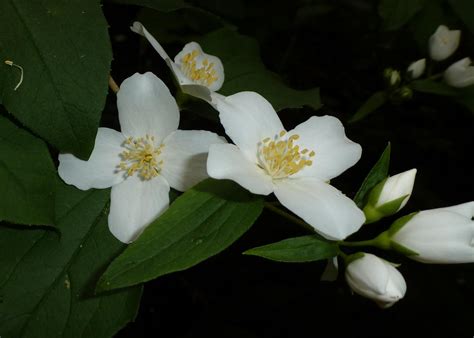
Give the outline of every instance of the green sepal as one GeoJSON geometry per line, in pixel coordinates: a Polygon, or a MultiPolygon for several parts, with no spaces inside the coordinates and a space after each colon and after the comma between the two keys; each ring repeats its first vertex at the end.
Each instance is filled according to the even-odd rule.
{"type": "Polygon", "coordinates": [[[386,216],[389,216],[394,214],[400,210],[402,204],[405,200],[405,199],[411,195],[408,194],[386,203],[376,208],[379,210],[386,216]]]}
{"type": "Polygon", "coordinates": [[[419,212],[414,212],[400,218],[393,222],[388,231],[390,238],[392,237],[415,216],[419,212]]]}
{"type": "Polygon", "coordinates": [[[350,255],[344,256],[344,261],[346,265],[347,266],[351,263],[356,260],[364,257],[365,255],[366,254],[362,252],[358,252],[350,255]]]}
{"type": "Polygon", "coordinates": [[[402,254],[406,256],[417,256],[420,254],[416,252],[396,242],[392,241],[391,242],[391,246],[393,250],[402,254]]]}

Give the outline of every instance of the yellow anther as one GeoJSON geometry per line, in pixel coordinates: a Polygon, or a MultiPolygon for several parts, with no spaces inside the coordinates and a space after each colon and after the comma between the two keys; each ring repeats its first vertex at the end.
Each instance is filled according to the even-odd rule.
{"type": "Polygon", "coordinates": [[[287,177],[298,172],[307,166],[311,166],[313,162],[308,159],[315,155],[315,152],[307,149],[300,150],[299,146],[292,143],[299,138],[299,135],[295,134],[285,139],[286,131],[282,131],[273,138],[268,137],[263,139],[259,146],[257,157],[258,159],[258,165],[268,173],[272,178],[277,179],[287,177]]]}
{"type": "Polygon", "coordinates": [[[198,65],[199,60],[195,60],[200,56],[200,52],[197,50],[193,50],[193,51],[184,55],[181,60],[182,64],[181,69],[186,76],[196,82],[203,85],[210,86],[216,81],[218,80],[217,72],[214,68],[214,63],[210,62],[207,58],[201,61],[202,66],[198,68],[197,63],[198,65]]]}
{"type": "Polygon", "coordinates": [[[127,176],[132,176],[137,172],[140,177],[145,180],[149,180],[159,175],[163,161],[162,160],[158,161],[158,158],[162,151],[163,145],[158,146],[154,144],[154,136],[147,135],[144,137],[136,138],[130,137],[125,140],[122,145],[125,149],[120,155],[122,161],[117,166],[118,169],[125,172],[127,176]]]}

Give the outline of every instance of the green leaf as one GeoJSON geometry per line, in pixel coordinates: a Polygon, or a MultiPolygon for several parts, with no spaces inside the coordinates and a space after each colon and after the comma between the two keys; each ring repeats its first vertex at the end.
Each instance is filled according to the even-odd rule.
{"type": "Polygon", "coordinates": [[[6,118],[0,116],[0,185],[2,193],[0,195],[0,220],[18,224],[35,225],[54,225],[54,186],[56,171],[48,150],[44,142],[16,126],[6,118]]]}
{"type": "Polygon", "coordinates": [[[379,14],[383,20],[384,28],[387,30],[395,30],[401,27],[407,23],[413,16],[423,8],[425,1],[423,0],[382,0],[379,4],[379,14]]]}
{"type": "Polygon", "coordinates": [[[250,228],[263,209],[263,199],[248,192],[232,181],[213,180],[209,179],[200,183],[177,198],[167,211],[148,227],[139,238],[128,247],[108,268],[99,283],[98,290],[104,290],[124,287],[144,282],[172,272],[184,270],[220,252],[229,246],[250,228]]]}
{"type": "Polygon", "coordinates": [[[366,199],[370,191],[379,183],[388,177],[388,175],[390,160],[391,147],[390,143],[389,143],[379,159],[376,163],[372,168],[364,180],[355,197],[354,201],[361,209],[365,204],[366,199]]]}
{"type": "Polygon", "coordinates": [[[19,0],[4,0],[0,13],[0,22],[2,22],[2,35],[0,41],[0,100],[10,113],[31,130],[63,152],[70,152],[86,160],[92,150],[107,92],[108,77],[112,55],[106,22],[101,11],[98,0],[75,0],[67,1],[45,0],[41,1],[19,0]],[[3,60],[10,60],[24,69],[23,84],[15,91],[14,89],[20,78],[20,70],[3,64],[3,60]]]}
{"type": "Polygon", "coordinates": [[[385,92],[384,91],[380,91],[375,93],[363,104],[349,121],[350,123],[358,121],[362,119],[382,106],[387,100],[387,96],[385,92]]]}
{"type": "Polygon", "coordinates": [[[474,32],[474,10],[473,1],[471,0],[448,0],[449,3],[454,11],[458,16],[464,23],[473,34],[474,32]]]}
{"type": "Polygon", "coordinates": [[[454,96],[459,95],[459,92],[445,83],[429,80],[418,80],[411,82],[410,87],[414,90],[420,92],[438,95],[447,96],[454,96]]]}
{"type": "Polygon", "coordinates": [[[98,296],[93,294],[96,281],[110,261],[123,250],[124,245],[117,241],[110,233],[107,226],[107,214],[108,190],[82,192],[72,187],[58,183],[57,192],[57,223],[61,233],[36,229],[20,230],[5,226],[0,227],[0,325],[2,338],[33,337],[110,337],[128,322],[135,317],[141,293],[141,287],[134,287],[98,296]]]}
{"type": "Polygon", "coordinates": [[[329,242],[317,236],[311,235],[288,239],[267,245],[254,248],[246,251],[244,254],[258,256],[271,260],[282,262],[307,262],[321,260],[333,257],[338,254],[338,245],[334,242],[329,242]]]}
{"type": "Polygon", "coordinates": [[[266,69],[260,58],[259,48],[257,42],[252,38],[238,34],[237,32],[229,28],[221,28],[206,35],[197,41],[201,44],[205,52],[219,57],[223,63],[225,74],[224,86],[218,92],[224,95],[231,95],[243,91],[254,91],[262,95],[272,104],[276,111],[286,108],[297,108],[307,105],[317,109],[321,107],[319,92],[319,88],[315,88],[307,90],[296,90],[289,87],[284,84],[278,75],[266,69]]]}

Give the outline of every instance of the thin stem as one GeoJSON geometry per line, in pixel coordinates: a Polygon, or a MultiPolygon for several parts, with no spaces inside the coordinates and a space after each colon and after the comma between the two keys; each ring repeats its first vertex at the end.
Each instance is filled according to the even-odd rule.
{"type": "Polygon", "coordinates": [[[351,247],[370,246],[377,246],[377,244],[375,240],[373,239],[369,240],[350,242],[342,241],[338,242],[339,245],[351,247]]]}
{"type": "Polygon", "coordinates": [[[109,82],[108,80],[109,88],[116,94],[117,94],[120,88],[119,87],[112,77],[113,76],[109,75],[109,82]]]}
{"type": "Polygon", "coordinates": [[[426,78],[429,80],[435,80],[441,78],[443,75],[443,73],[439,73],[432,75],[426,78]]]}
{"type": "Polygon", "coordinates": [[[267,209],[285,218],[293,223],[297,224],[308,230],[309,230],[314,233],[314,228],[302,220],[288,213],[277,207],[273,204],[270,202],[265,202],[264,205],[267,209]]]}

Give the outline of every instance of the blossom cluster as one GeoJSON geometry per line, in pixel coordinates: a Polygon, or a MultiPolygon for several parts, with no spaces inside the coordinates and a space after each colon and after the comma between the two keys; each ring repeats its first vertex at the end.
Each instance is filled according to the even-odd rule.
{"type": "MultiPolygon", "coordinates": [[[[217,93],[225,82],[224,66],[217,56],[206,54],[197,42],[189,43],[172,59],[142,24],[135,22],[130,29],[146,38],[170,68],[182,92],[205,101],[218,111],[220,121],[231,144],[223,137],[207,130],[179,130],[180,112],[176,101],[165,84],[153,73],[135,74],[123,81],[117,94],[117,104],[121,131],[99,127],[92,154],[86,162],[70,154],[59,154],[59,175],[65,182],[83,190],[111,188],[111,201],[108,223],[111,233],[122,242],[131,243],[168,208],[170,188],[183,192],[207,177],[234,181],[252,193],[266,196],[273,193],[280,203],[313,228],[315,232],[330,241],[337,241],[342,246],[351,243],[342,241],[356,232],[365,224],[372,223],[398,212],[405,206],[412,192],[416,173],[415,169],[387,178],[372,189],[363,208],[359,208],[353,200],[331,185],[330,181],[357,163],[361,156],[362,148],[346,136],[342,123],[333,116],[313,116],[290,131],[285,128],[272,105],[257,92],[241,92],[226,96],[217,93]]],[[[474,202],[453,207],[424,211],[403,217],[393,223],[391,228],[369,243],[385,249],[393,249],[423,263],[457,263],[474,261],[474,251],[472,246],[474,202]]],[[[346,263],[346,281],[355,292],[375,300],[384,307],[390,306],[405,295],[406,285],[402,275],[392,264],[371,254],[361,253],[346,255],[340,251],[346,263]]],[[[458,44],[453,33],[440,27],[430,41],[432,59],[437,60],[448,57],[458,44]]],[[[424,72],[424,61],[420,60],[408,67],[414,79],[424,72]]],[[[448,69],[445,78],[449,78],[453,72],[448,69]]]]}

